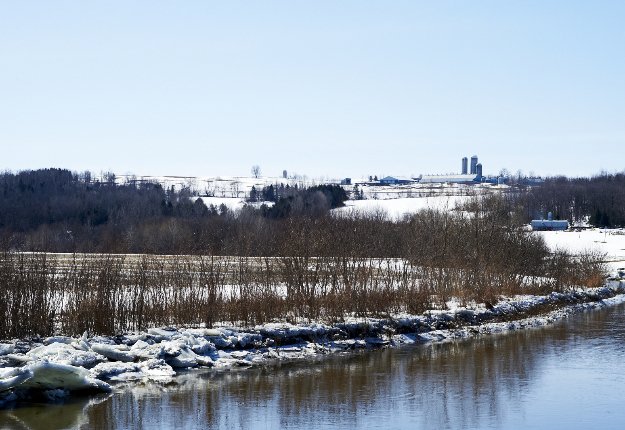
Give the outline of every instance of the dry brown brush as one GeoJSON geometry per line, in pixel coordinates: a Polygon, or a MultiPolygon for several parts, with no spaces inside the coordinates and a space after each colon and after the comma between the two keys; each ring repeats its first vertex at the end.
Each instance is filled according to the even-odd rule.
{"type": "MultiPolygon", "coordinates": [[[[398,221],[391,221],[381,212],[365,215],[306,217],[292,217],[281,221],[242,216],[219,220],[219,230],[197,230],[198,248],[214,250],[203,255],[76,254],[72,255],[6,252],[0,256],[0,339],[57,334],[77,335],[84,333],[110,335],[158,326],[212,326],[219,322],[249,326],[274,321],[306,322],[313,321],[339,322],[347,316],[365,317],[384,317],[401,312],[418,313],[433,307],[444,308],[451,297],[466,302],[494,302],[501,294],[562,292],[573,287],[599,286],[605,275],[602,256],[588,252],[580,256],[573,256],[563,251],[550,252],[542,239],[519,226],[505,209],[491,202],[487,207],[476,203],[471,210],[462,212],[425,210],[398,221]],[[230,250],[232,255],[223,255],[223,250],[230,250]]],[[[170,225],[169,233],[185,232],[170,225]]]]}

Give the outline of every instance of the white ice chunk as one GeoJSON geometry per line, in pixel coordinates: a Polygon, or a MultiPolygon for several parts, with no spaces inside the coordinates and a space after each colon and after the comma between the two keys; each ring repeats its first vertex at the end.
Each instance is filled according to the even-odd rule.
{"type": "Polygon", "coordinates": [[[148,333],[156,338],[169,339],[176,335],[180,334],[179,333],[178,331],[172,331],[163,329],[155,328],[150,328],[152,329],[148,329],[148,333]]]}
{"type": "Polygon", "coordinates": [[[164,360],[158,359],[152,359],[140,363],[142,367],[144,373],[149,379],[156,380],[168,379],[172,377],[176,374],[172,367],[167,364],[164,360]]]}
{"type": "Polygon", "coordinates": [[[198,339],[191,333],[187,332],[183,332],[179,338],[179,340],[181,340],[185,342],[188,346],[194,346],[198,344],[198,339]]]}
{"type": "Polygon", "coordinates": [[[53,355],[57,355],[63,352],[75,351],[75,348],[68,344],[64,343],[59,343],[57,342],[35,348],[25,353],[29,356],[35,357],[44,357],[53,355]]]}
{"type": "Polygon", "coordinates": [[[34,358],[30,356],[21,354],[7,354],[6,358],[13,362],[20,363],[25,363],[29,362],[34,361],[34,358]]]}
{"type": "Polygon", "coordinates": [[[135,344],[137,341],[142,340],[140,341],[145,341],[148,337],[147,333],[128,333],[120,337],[120,339],[122,343],[130,346],[135,344]]]}
{"type": "Polygon", "coordinates": [[[95,336],[89,340],[87,339],[82,339],[91,343],[105,344],[112,345],[117,345],[117,343],[112,339],[108,337],[102,336],[95,336]]]}
{"type": "Polygon", "coordinates": [[[16,386],[21,384],[27,380],[33,377],[32,371],[22,368],[7,368],[5,369],[0,369],[0,392],[8,390],[16,386]]]}
{"type": "Polygon", "coordinates": [[[15,345],[11,344],[0,344],[0,356],[3,356],[14,352],[15,348],[15,345]]]}
{"type": "Polygon", "coordinates": [[[153,345],[148,345],[147,347],[134,349],[132,351],[137,357],[137,358],[141,360],[145,360],[155,358],[163,358],[163,352],[164,346],[160,344],[155,344],[153,345]]]}
{"type": "Polygon", "coordinates": [[[135,342],[131,348],[132,351],[137,350],[144,349],[150,346],[151,345],[142,340],[137,340],[137,342],[135,342]]]}
{"type": "Polygon", "coordinates": [[[114,345],[98,344],[94,344],[90,346],[92,350],[108,358],[108,359],[125,362],[130,362],[134,361],[137,357],[137,355],[134,351],[130,351],[126,345],[114,345]]]}
{"type": "Polygon", "coordinates": [[[230,355],[231,357],[237,359],[245,359],[248,357],[249,353],[248,351],[234,351],[230,353],[230,355]]]}
{"type": "Polygon", "coordinates": [[[215,345],[216,346],[222,348],[229,348],[233,346],[232,341],[228,338],[217,337],[212,339],[215,345]]]}
{"type": "Polygon", "coordinates": [[[180,347],[185,345],[182,345],[177,342],[162,342],[161,344],[162,348],[161,352],[164,357],[167,358],[175,357],[181,354],[181,352],[182,352],[180,347]]]}
{"type": "Polygon", "coordinates": [[[183,345],[180,349],[180,354],[167,360],[167,362],[171,367],[176,368],[182,368],[193,367],[197,365],[198,363],[196,354],[190,349],[183,345]]]}
{"type": "Polygon", "coordinates": [[[221,336],[221,332],[219,330],[213,329],[204,329],[204,336],[210,337],[221,336]]]}
{"type": "MultiPolygon", "coordinates": [[[[91,367],[106,359],[102,356],[90,350],[79,350],[70,345],[63,343],[52,343],[52,344],[35,348],[26,354],[30,361],[45,358],[52,362],[76,366],[91,367]]],[[[24,362],[28,360],[24,359],[23,361],[21,356],[15,356],[10,359],[24,362]]]]}
{"type": "Polygon", "coordinates": [[[418,337],[420,341],[440,341],[446,339],[447,337],[448,332],[446,332],[442,330],[434,330],[432,331],[418,334],[418,337]]]}
{"type": "Polygon", "coordinates": [[[214,361],[209,357],[198,355],[197,354],[196,358],[198,365],[202,366],[206,366],[211,367],[214,365],[214,361]]]}
{"type": "Polygon", "coordinates": [[[110,386],[104,382],[92,379],[89,371],[84,368],[64,364],[54,363],[43,360],[28,365],[27,368],[32,372],[33,377],[25,381],[22,385],[23,387],[47,390],[51,390],[60,388],[72,391],[74,390],[95,389],[102,391],[111,391],[110,386]]]}
{"type": "Polygon", "coordinates": [[[239,345],[243,348],[245,348],[245,347],[250,340],[250,337],[252,337],[248,334],[243,334],[236,337],[239,345]]]}
{"type": "Polygon", "coordinates": [[[77,340],[70,337],[64,336],[52,336],[54,337],[49,337],[44,340],[44,343],[48,344],[59,343],[70,344],[77,340]]]}
{"type": "Polygon", "coordinates": [[[71,346],[76,349],[78,350],[85,351],[89,351],[91,348],[90,344],[87,342],[81,339],[81,340],[71,343],[71,346]]]}
{"type": "Polygon", "coordinates": [[[92,367],[101,362],[106,361],[105,357],[93,351],[87,351],[76,350],[72,351],[63,351],[55,356],[47,356],[48,361],[56,363],[67,364],[74,366],[85,367],[87,368],[92,367]]]}
{"type": "Polygon", "coordinates": [[[116,381],[124,381],[146,379],[160,380],[170,378],[175,376],[175,371],[161,359],[152,359],[143,362],[135,363],[110,362],[100,364],[91,370],[93,376],[100,379],[105,378],[116,381]]]}
{"type": "Polygon", "coordinates": [[[52,362],[77,366],[90,367],[95,365],[100,362],[104,361],[104,357],[90,350],[80,350],[75,348],[74,346],[63,343],[52,343],[52,344],[35,348],[27,353],[27,356],[32,359],[48,358],[52,362]]]}
{"type": "Polygon", "coordinates": [[[216,350],[214,344],[213,344],[205,339],[204,338],[200,338],[197,343],[190,348],[197,354],[200,355],[206,355],[211,353],[215,351],[216,350]]]}
{"type": "MultiPolygon", "coordinates": [[[[135,373],[139,371],[141,367],[139,363],[126,363],[118,361],[113,362],[109,362],[101,363],[91,369],[91,373],[94,378],[100,379],[111,378],[118,375],[126,373],[135,373]]],[[[141,379],[140,377],[135,379],[141,379]]]]}
{"type": "Polygon", "coordinates": [[[187,329],[186,332],[192,334],[196,336],[216,337],[220,337],[222,334],[222,332],[216,329],[210,329],[202,328],[200,329],[187,329]]]}

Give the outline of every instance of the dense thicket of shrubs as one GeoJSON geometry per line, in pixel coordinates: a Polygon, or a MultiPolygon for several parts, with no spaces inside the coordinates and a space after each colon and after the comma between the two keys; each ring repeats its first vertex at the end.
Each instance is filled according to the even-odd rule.
{"type": "Polygon", "coordinates": [[[277,320],[299,322],[315,320],[340,321],[348,315],[363,317],[384,317],[397,312],[418,313],[433,307],[444,307],[452,296],[462,301],[494,302],[500,294],[530,293],[541,294],[577,287],[600,286],[604,273],[601,256],[589,254],[574,258],[563,251],[551,253],[541,238],[519,228],[511,215],[491,210],[476,201],[472,214],[422,211],[396,222],[389,221],[382,213],[359,216],[332,217],[328,215],[315,218],[300,216],[279,220],[241,214],[237,217],[221,215],[210,218],[213,229],[198,230],[197,242],[215,247],[212,257],[76,255],[68,257],[42,254],[5,253],[0,260],[0,338],[54,333],[79,334],[88,329],[89,333],[110,334],[156,326],[210,324],[217,322],[251,325],[277,320]]]}

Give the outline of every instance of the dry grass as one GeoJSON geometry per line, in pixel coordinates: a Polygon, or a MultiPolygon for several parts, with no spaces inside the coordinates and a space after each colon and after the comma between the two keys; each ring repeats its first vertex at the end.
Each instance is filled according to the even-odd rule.
{"type": "Polygon", "coordinates": [[[486,267],[469,271],[461,267],[417,266],[404,259],[370,259],[351,257],[323,257],[233,258],[182,256],[155,256],[73,255],[3,253],[0,262],[0,338],[9,338],[57,334],[76,335],[83,333],[110,335],[157,326],[211,326],[217,322],[251,326],[277,320],[295,322],[323,321],[338,322],[348,315],[364,317],[382,317],[399,312],[420,313],[429,308],[442,307],[452,296],[467,301],[495,301],[499,294],[540,293],[562,290],[567,285],[596,286],[602,279],[601,266],[595,254],[574,259],[560,253],[550,260],[551,277],[523,277],[486,267]]]}

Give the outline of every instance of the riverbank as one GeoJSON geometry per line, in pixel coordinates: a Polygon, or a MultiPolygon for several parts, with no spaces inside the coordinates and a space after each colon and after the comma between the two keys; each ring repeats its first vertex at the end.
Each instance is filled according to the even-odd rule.
{"type": "Polygon", "coordinates": [[[625,283],[616,280],[600,288],[580,290],[564,294],[556,292],[546,296],[519,296],[503,299],[494,305],[482,304],[472,307],[453,307],[448,310],[430,310],[421,315],[399,314],[380,319],[350,317],[339,323],[331,324],[314,323],[308,324],[271,323],[251,328],[222,327],[212,328],[155,328],[142,333],[129,333],[113,337],[90,337],[74,338],[59,336],[42,339],[15,340],[11,342],[0,344],[0,405],[29,396],[42,396],[53,401],[67,396],[72,392],[110,391],[115,382],[150,380],[169,382],[176,374],[176,370],[199,367],[229,368],[235,366],[257,366],[277,361],[303,359],[320,354],[333,354],[352,350],[388,347],[425,342],[454,340],[482,334],[497,333],[545,325],[586,309],[602,307],[625,302],[625,283]]]}

